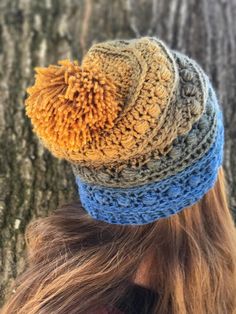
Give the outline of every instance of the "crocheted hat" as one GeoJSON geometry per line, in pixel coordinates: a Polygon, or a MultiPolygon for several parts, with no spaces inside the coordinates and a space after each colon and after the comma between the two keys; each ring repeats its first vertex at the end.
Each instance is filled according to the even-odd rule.
{"type": "Polygon", "coordinates": [[[94,44],[84,56],[81,65],[76,61],[63,60],[46,68],[36,68],[36,80],[34,85],[27,90],[29,95],[26,101],[26,113],[30,117],[36,133],[43,143],[56,157],[68,160],[72,165],[82,205],[93,218],[114,224],[141,225],[175,214],[200,200],[215,183],[218,171],[223,159],[224,133],[222,110],[207,76],[196,62],[181,53],[171,50],[161,41],[154,37],[143,37],[138,39],[126,40],[115,40],[94,44]]]}

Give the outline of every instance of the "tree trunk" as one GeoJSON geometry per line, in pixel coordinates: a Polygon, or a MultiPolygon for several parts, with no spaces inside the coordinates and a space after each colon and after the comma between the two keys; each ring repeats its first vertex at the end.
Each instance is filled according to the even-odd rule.
{"type": "Polygon", "coordinates": [[[73,199],[76,191],[71,168],[66,162],[56,160],[41,145],[32,132],[30,123],[25,114],[23,105],[27,88],[33,81],[33,68],[56,63],[60,59],[68,58],[80,59],[92,43],[115,38],[128,38],[149,35],[154,35],[167,42],[170,47],[181,51],[196,59],[211,78],[225,112],[226,142],[224,163],[230,188],[230,206],[235,212],[236,208],[236,58],[236,0],[117,0],[17,0],[0,0],[0,171],[0,281],[1,301],[3,302],[5,292],[9,292],[12,281],[24,268],[24,233],[26,225],[35,217],[44,216],[56,208],[58,204],[73,199]]]}

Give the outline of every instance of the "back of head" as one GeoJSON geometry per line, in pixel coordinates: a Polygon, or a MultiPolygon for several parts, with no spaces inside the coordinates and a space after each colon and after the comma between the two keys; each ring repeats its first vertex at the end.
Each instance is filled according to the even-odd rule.
{"type": "Polygon", "coordinates": [[[56,157],[66,159],[72,164],[80,198],[76,202],[62,206],[49,217],[34,221],[28,227],[26,235],[28,250],[28,268],[16,283],[16,292],[5,306],[3,313],[33,314],[59,313],[118,313],[119,304],[123,297],[129,294],[134,282],[139,282],[141,268],[146,279],[140,283],[156,293],[152,306],[144,313],[178,314],[232,314],[236,309],[236,231],[227,202],[224,173],[222,168],[224,139],[224,132],[222,111],[208,77],[197,63],[188,57],[170,49],[161,41],[155,38],[144,37],[133,40],[115,40],[93,45],[84,57],[82,64],[65,60],[54,66],[37,69],[36,82],[28,91],[29,96],[26,102],[26,113],[31,119],[35,131],[43,143],[56,157]]]}

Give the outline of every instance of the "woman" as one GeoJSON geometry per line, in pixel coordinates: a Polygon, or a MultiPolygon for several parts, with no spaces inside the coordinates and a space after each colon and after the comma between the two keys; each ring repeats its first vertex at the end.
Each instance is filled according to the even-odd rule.
{"type": "Polygon", "coordinates": [[[80,200],[57,209],[51,216],[34,221],[28,226],[26,234],[28,249],[28,268],[16,283],[16,291],[6,304],[2,313],[7,314],[126,313],[197,314],[230,314],[236,311],[236,235],[234,223],[228,207],[223,167],[224,130],[222,112],[209,79],[197,63],[184,55],[170,49],[160,40],[148,36],[137,39],[109,41],[92,45],[81,63],[62,60],[58,66],[37,69],[35,85],[28,89],[29,96],[26,101],[26,113],[30,118],[36,133],[53,155],[71,162],[76,179],[80,200]]]}

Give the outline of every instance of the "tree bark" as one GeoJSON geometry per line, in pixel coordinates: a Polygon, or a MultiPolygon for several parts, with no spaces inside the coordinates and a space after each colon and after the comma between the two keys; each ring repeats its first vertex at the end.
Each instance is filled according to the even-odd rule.
{"type": "Polygon", "coordinates": [[[236,0],[116,0],[112,1],[106,0],[0,0],[0,169],[0,285],[1,303],[4,299],[4,294],[10,291],[13,280],[24,268],[25,252],[24,231],[28,223],[37,217],[46,215],[60,204],[75,197],[76,191],[71,168],[66,162],[56,160],[41,145],[32,132],[31,125],[25,114],[23,105],[26,94],[26,89],[33,81],[33,68],[56,63],[58,59],[71,58],[80,60],[92,43],[115,38],[128,38],[148,35],[160,37],[172,48],[183,52],[196,59],[211,78],[225,112],[226,139],[224,164],[229,184],[231,209],[236,212],[236,63],[236,0]]]}

